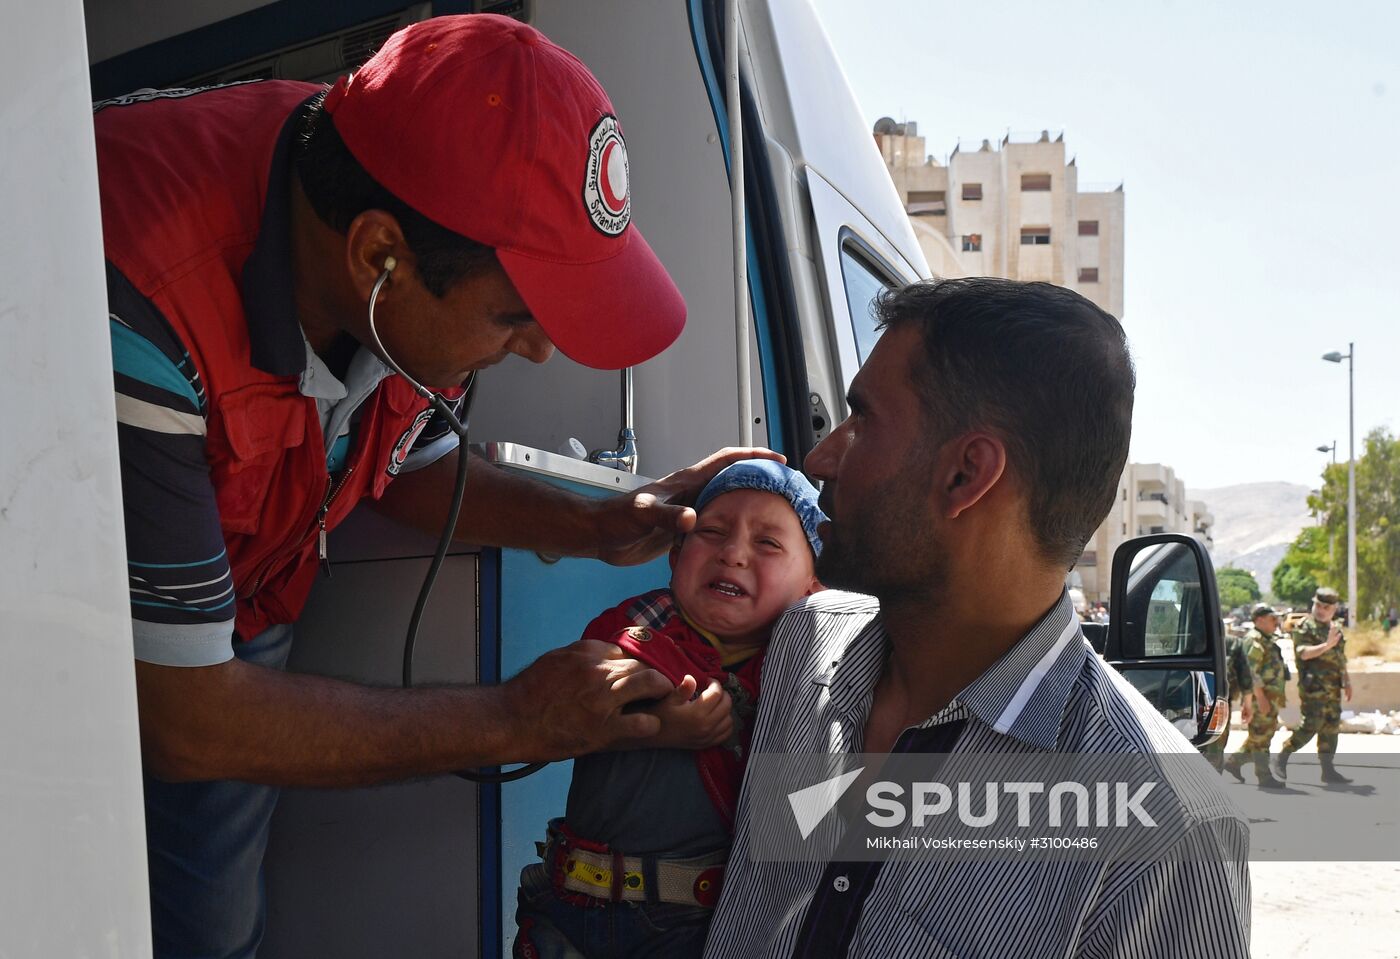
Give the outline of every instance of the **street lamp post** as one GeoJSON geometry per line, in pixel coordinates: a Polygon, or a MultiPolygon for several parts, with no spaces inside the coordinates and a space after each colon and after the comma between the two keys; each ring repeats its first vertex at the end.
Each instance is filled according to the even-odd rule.
{"type": "Polygon", "coordinates": [[[1318,452],[1326,453],[1330,452],[1332,456],[1332,464],[1336,465],[1336,442],[1334,439],[1330,445],[1325,444],[1317,446],[1316,448],[1318,452]]]}
{"type": "Polygon", "coordinates": [[[1349,376],[1349,443],[1347,524],[1348,528],[1348,607],[1347,627],[1354,626],[1360,599],[1357,594],[1356,532],[1356,498],[1354,432],[1354,341],[1345,355],[1335,351],[1325,354],[1322,359],[1339,364],[1344,359],[1348,362],[1349,376]]]}

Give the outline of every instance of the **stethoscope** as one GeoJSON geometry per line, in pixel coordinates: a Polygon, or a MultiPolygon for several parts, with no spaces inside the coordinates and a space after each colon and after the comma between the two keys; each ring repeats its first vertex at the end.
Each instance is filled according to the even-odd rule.
{"type": "MultiPolygon", "coordinates": [[[[398,264],[393,255],[385,258],[383,270],[372,288],[368,304],[368,321],[370,333],[380,354],[392,369],[406,381],[421,398],[425,399],[459,437],[459,447],[454,491],[450,509],[435,553],[420,590],[406,634],[402,670],[402,687],[411,688],[413,654],[420,622],[439,571],[451,543],[463,501],[467,478],[469,413],[474,394],[476,372],[472,372],[467,380],[459,417],[439,394],[432,392],[407,373],[389,354],[377,332],[375,314],[378,296],[398,264]]],[[[535,761],[508,772],[483,772],[475,770],[461,770],[456,775],[477,783],[502,783],[521,779],[543,768],[547,763],[535,761]]]]}

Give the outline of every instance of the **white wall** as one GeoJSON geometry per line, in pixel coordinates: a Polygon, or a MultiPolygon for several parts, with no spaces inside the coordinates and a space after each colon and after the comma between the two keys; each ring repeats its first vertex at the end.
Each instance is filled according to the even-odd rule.
{"type": "Polygon", "coordinates": [[[0,202],[9,228],[0,232],[0,542],[0,835],[0,957],[139,957],[151,954],[138,742],[99,213],[81,0],[55,0],[44,4],[12,5],[0,42],[0,202]]]}

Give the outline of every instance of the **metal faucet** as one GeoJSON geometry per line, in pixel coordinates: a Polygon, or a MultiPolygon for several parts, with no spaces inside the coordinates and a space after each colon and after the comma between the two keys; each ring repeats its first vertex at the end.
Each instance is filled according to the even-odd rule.
{"type": "Polygon", "coordinates": [[[632,368],[628,367],[622,370],[622,424],[618,437],[618,448],[614,450],[599,449],[592,452],[587,459],[590,462],[634,474],[637,474],[639,457],[635,431],[633,427],[633,391],[632,368]]]}

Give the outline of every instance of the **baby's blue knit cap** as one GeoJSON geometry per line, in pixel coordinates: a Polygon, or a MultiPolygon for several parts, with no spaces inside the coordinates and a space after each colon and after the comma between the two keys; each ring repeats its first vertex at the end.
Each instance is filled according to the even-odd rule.
{"type": "Polygon", "coordinates": [[[820,555],[822,544],[817,532],[818,525],[828,519],[818,506],[818,492],[803,474],[773,460],[763,459],[747,459],[730,465],[720,472],[704,487],[695,503],[697,513],[719,495],[741,489],[753,489],[777,494],[787,500],[794,510],[815,555],[820,555]]]}

